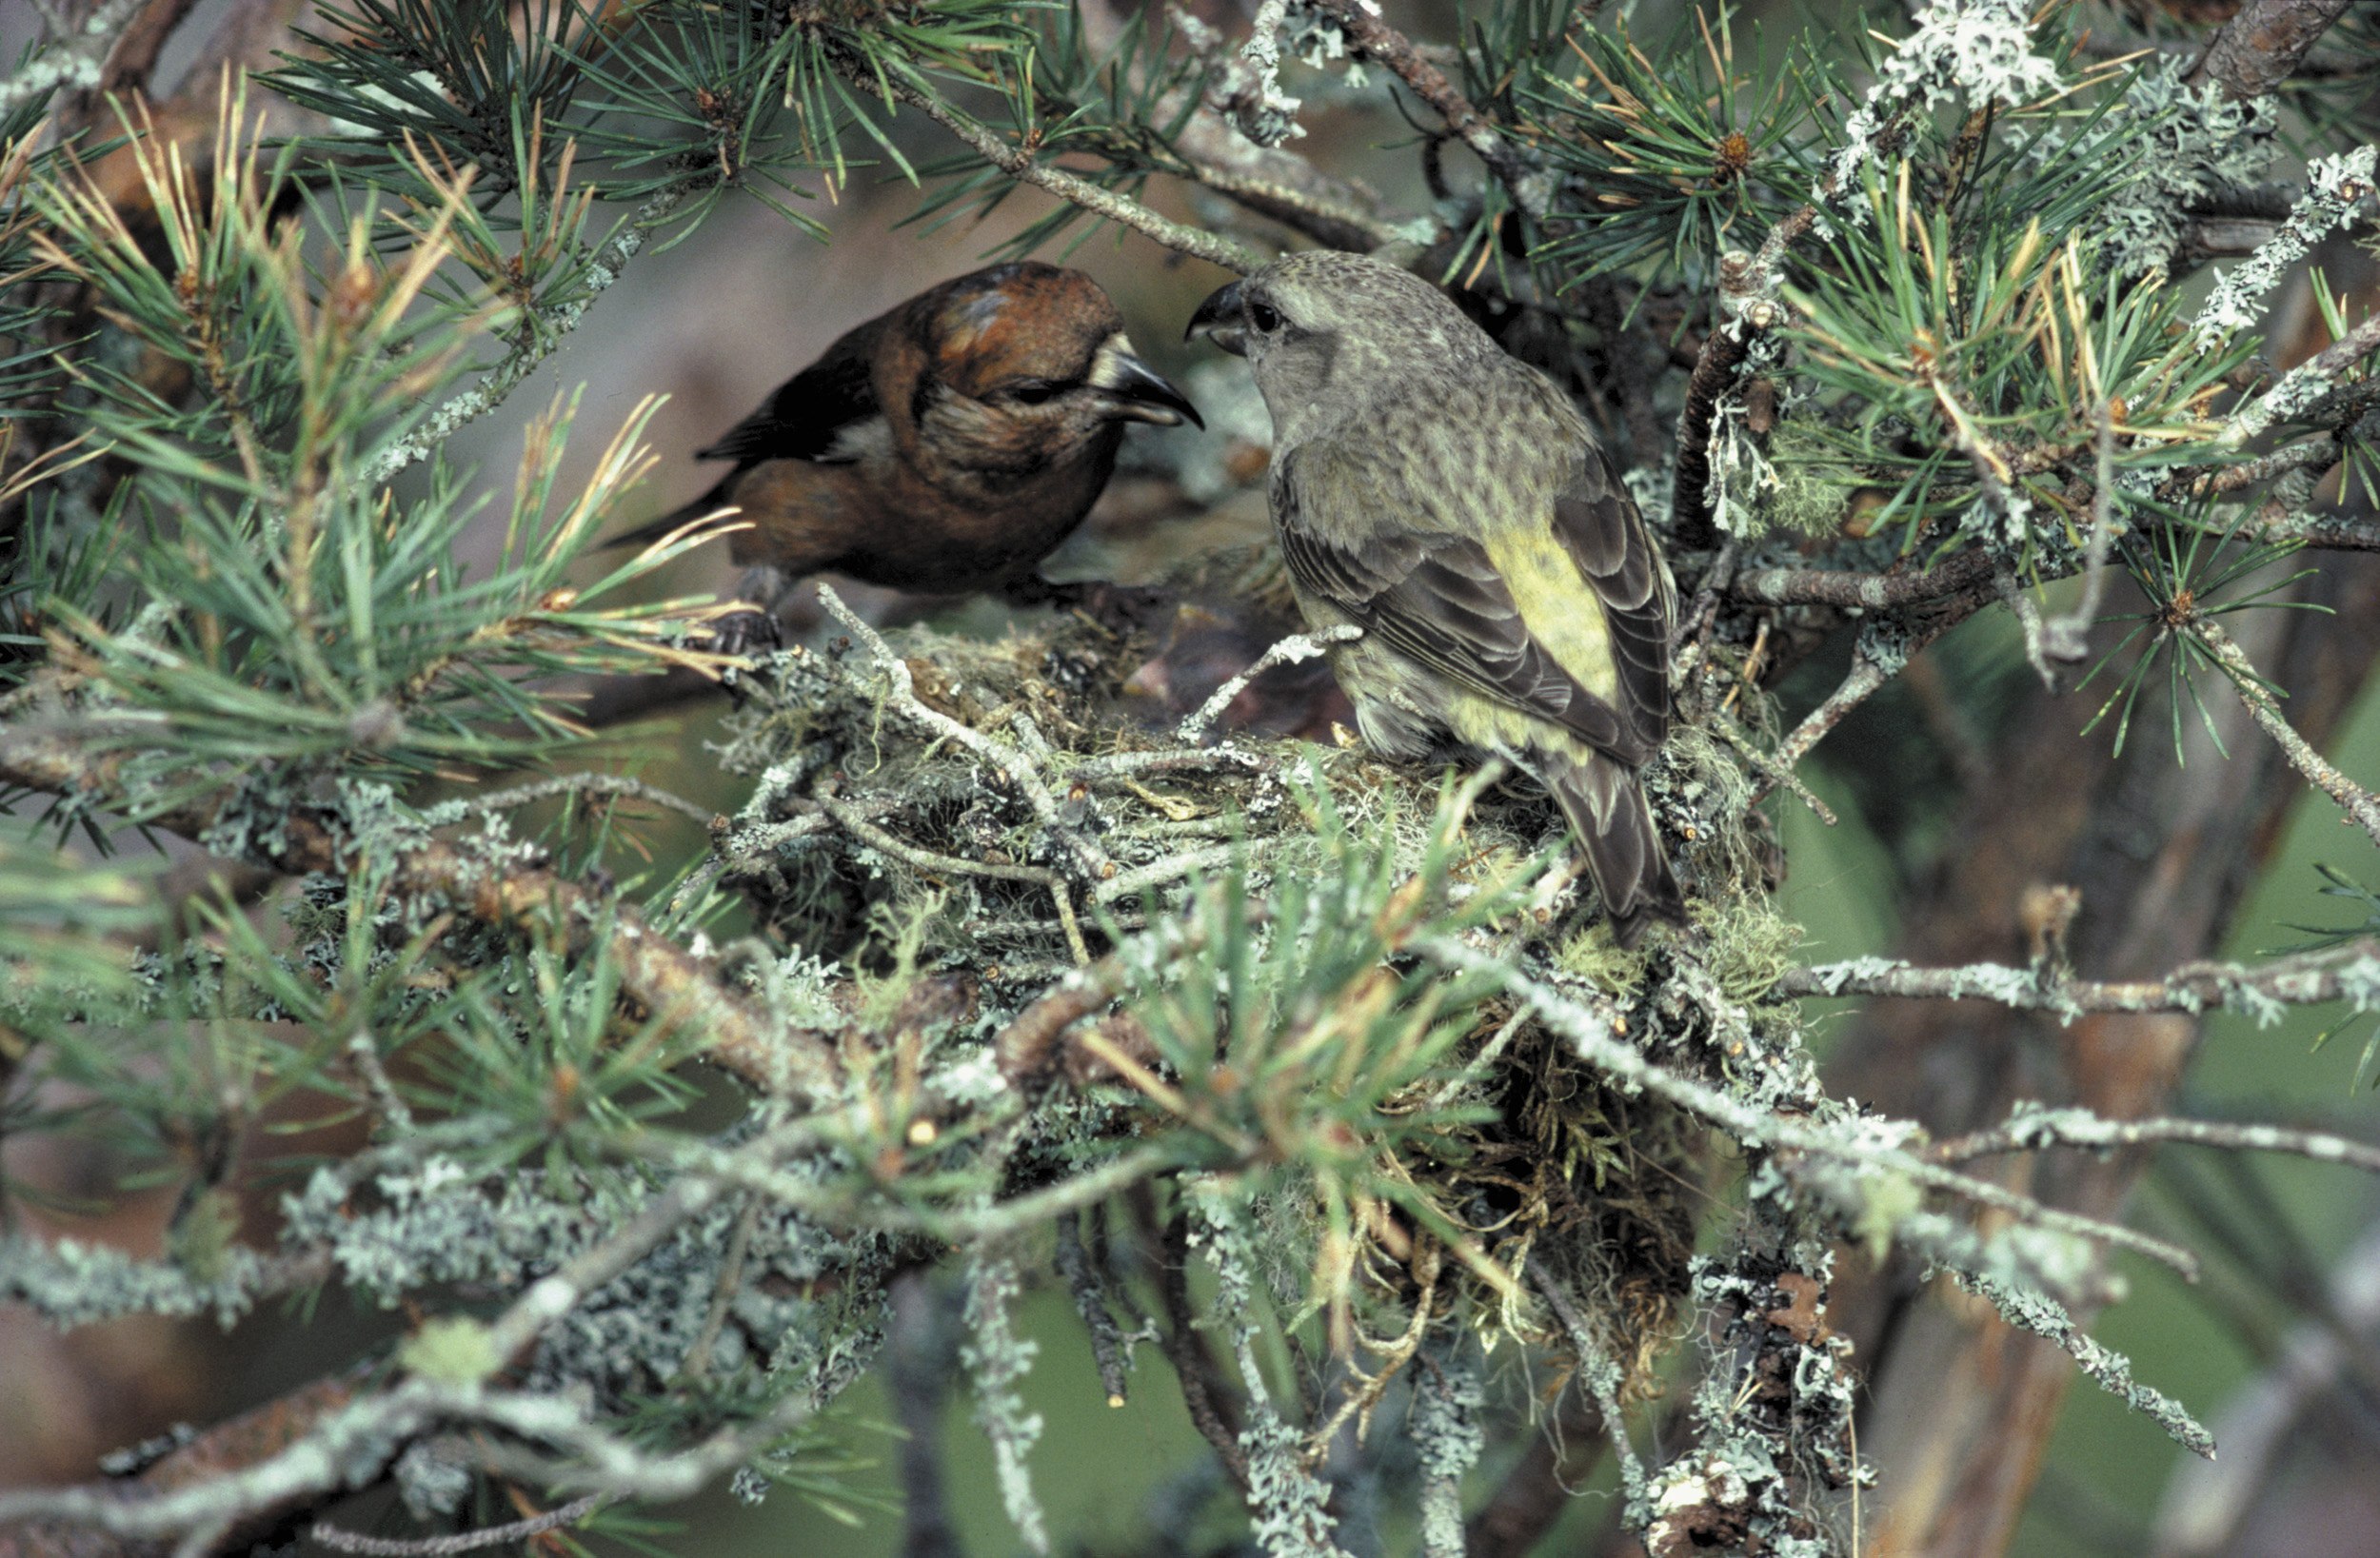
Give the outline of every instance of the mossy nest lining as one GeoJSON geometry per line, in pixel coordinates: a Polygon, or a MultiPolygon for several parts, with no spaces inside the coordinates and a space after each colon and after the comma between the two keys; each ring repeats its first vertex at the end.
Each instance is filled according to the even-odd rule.
{"type": "MultiPolygon", "coordinates": [[[[1251,903],[1266,900],[1277,883],[1338,870],[1324,836],[1357,837],[1418,870],[1448,793],[1444,771],[1387,764],[1348,744],[1329,747],[1237,732],[1213,746],[1185,744],[1124,692],[1163,635],[1147,621],[1069,608],[986,641],[915,627],[779,655],[732,722],[725,765],[762,778],[755,799],[722,845],[724,868],[777,938],[861,972],[895,963],[973,981],[983,1014],[964,1044],[1118,938],[1178,917],[1198,885],[1236,872],[1251,903]]],[[[1701,1205],[1701,1130],[1650,1099],[1611,1089],[1550,1032],[1494,997],[1478,1001],[1456,1055],[1498,1054],[1462,1087],[1470,1117],[1436,1139],[1452,1150],[1401,1155],[1394,1167],[1473,1249],[1513,1278],[1499,1301],[1475,1290],[1469,1325],[1566,1349],[1577,1342],[1557,1316],[1510,1294],[1552,1279],[1577,1300],[1628,1381],[1642,1388],[1682,1291],[1701,1205]]],[[[1499,921],[1503,956],[1533,960],[1691,1067],[1721,1075],[1726,1058],[1678,1021],[1696,1003],[1663,996],[1669,959],[1659,943],[1624,955],[1588,916],[1577,868],[1543,863],[1563,854],[1559,815],[1535,785],[1520,777],[1488,786],[1468,807],[1443,890],[1450,901],[1531,879],[1524,908],[1499,921]]],[[[1754,788],[1719,741],[1684,728],[1646,777],[1698,907],[1697,960],[1731,987],[1777,955],[1779,923],[1763,908],[1762,842],[1750,818],[1754,788]]],[[[1416,1297],[1407,1240],[1382,1228],[1352,1269],[1369,1274],[1374,1299],[1416,1297]]],[[[1438,1282],[1430,1308],[1446,1315],[1454,1284],[1438,1282]]]]}

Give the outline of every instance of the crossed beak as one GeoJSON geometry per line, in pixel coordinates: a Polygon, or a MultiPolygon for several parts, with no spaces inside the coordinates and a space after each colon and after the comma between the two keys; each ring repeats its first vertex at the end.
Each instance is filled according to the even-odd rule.
{"type": "Polygon", "coordinates": [[[1236,281],[1221,287],[1205,299],[1192,316],[1185,330],[1184,341],[1204,335],[1217,346],[1235,355],[1246,356],[1246,328],[1243,314],[1242,283],[1236,281]]]}
{"type": "Polygon", "coordinates": [[[1203,429],[1203,419],[1185,395],[1135,356],[1126,338],[1119,332],[1101,345],[1086,382],[1105,394],[1110,416],[1171,427],[1186,421],[1203,429]]]}

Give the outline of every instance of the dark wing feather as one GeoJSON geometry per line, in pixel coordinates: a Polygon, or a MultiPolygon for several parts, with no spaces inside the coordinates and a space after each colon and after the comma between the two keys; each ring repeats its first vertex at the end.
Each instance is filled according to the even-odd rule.
{"type": "Polygon", "coordinates": [[[1590,447],[1578,472],[1555,503],[1554,532],[1602,599],[1621,692],[1622,711],[1649,750],[1666,738],[1672,711],[1668,646],[1676,609],[1671,583],[1637,508],[1599,453],[1590,447]]]}
{"type": "Polygon", "coordinates": [[[844,334],[818,361],[778,388],[760,407],[710,445],[697,451],[697,458],[733,461],[742,466],[778,458],[821,461],[830,452],[840,430],[881,412],[870,375],[875,344],[883,325],[880,318],[844,334]]]}
{"type": "MultiPolygon", "coordinates": [[[[1331,602],[1388,647],[1483,696],[1562,725],[1591,745],[1634,766],[1647,759],[1658,740],[1645,736],[1642,720],[1628,720],[1569,674],[1530,634],[1507,586],[1482,546],[1464,538],[1406,532],[1369,539],[1359,549],[1342,546],[1319,534],[1301,516],[1299,450],[1284,458],[1274,491],[1286,566],[1302,588],[1331,602]]],[[[1666,725],[1665,677],[1659,724],[1666,725]]],[[[1623,669],[1623,688],[1634,685],[1623,669]]]]}

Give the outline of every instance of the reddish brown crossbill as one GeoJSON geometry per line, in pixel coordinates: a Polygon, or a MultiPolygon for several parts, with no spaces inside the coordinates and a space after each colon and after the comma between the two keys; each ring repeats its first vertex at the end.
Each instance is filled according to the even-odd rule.
{"type": "Polygon", "coordinates": [[[938,594],[989,590],[1021,582],[1075,529],[1109,481],[1126,423],[1200,423],[1191,403],[1135,355],[1115,305],[1094,280],[1079,271],[1028,261],[991,266],[934,286],[852,329],[697,458],[733,461],[733,469],[699,500],[610,543],[641,545],[705,516],[746,524],[730,538],[735,562],[776,574],[746,580],[745,591],[771,602],[789,579],[830,569],[880,585],[938,594]]]}
{"type": "Polygon", "coordinates": [[[1683,923],[1684,903],[1636,773],[1665,740],[1671,714],[1667,642],[1675,612],[1673,585],[1638,511],[1575,407],[1547,376],[1507,355],[1436,287],[1385,263],[1350,253],[1306,252],[1283,256],[1205,300],[1189,328],[1247,358],[1275,426],[1270,507],[1296,596],[1310,626],[1357,625],[1363,637],[1332,650],[1333,668],[1354,703],[1368,746],[1404,759],[1455,751],[1499,756],[1542,780],[1577,834],[1588,870],[1621,945],[1634,945],[1651,918],[1683,923]]]}

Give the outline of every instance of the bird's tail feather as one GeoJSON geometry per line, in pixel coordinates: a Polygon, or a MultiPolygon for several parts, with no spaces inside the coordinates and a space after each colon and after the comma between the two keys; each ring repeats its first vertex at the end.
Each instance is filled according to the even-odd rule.
{"type": "Polygon", "coordinates": [[[1587,867],[1620,946],[1633,949],[1650,919],[1659,918],[1680,926],[1686,923],[1685,903],[1667,858],[1658,829],[1635,772],[1597,753],[1579,758],[1549,754],[1540,759],[1543,779],[1579,838],[1587,867]]]}

